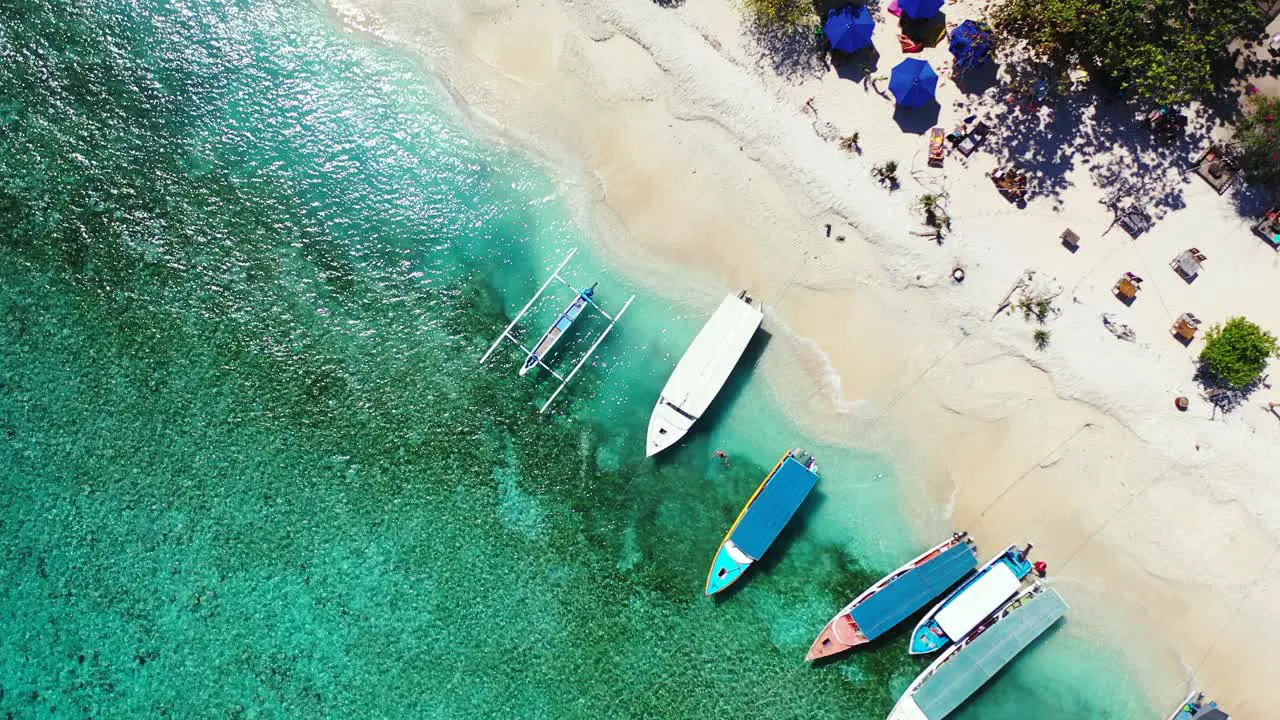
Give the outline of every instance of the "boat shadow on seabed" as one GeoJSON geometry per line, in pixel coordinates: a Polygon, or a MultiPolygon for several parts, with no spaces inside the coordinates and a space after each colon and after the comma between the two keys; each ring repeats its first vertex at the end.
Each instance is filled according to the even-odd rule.
{"type": "MultiPolygon", "coordinates": [[[[655,456],[654,461],[659,468],[682,461],[682,456],[686,456],[692,447],[696,452],[698,447],[707,444],[709,431],[721,427],[721,422],[732,410],[753,378],[761,358],[772,337],[768,331],[762,328],[755,333],[722,389],[682,440],[673,447],[655,456]]],[[[712,457],[708,451],[707,457],[712,457]]]]}

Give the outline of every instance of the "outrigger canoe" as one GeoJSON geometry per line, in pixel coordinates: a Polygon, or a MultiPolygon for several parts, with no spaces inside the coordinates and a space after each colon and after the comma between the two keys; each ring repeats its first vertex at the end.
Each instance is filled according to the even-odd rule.
{"type": "Polygon", "coordinates": [[[709,596],[724,590],[745,573],[753,563],[763,556],[815,486],[818,478],[816,461],[800,448],[787,453],[767,476],[740,513],[720,545],[708,575],[705,592],[709,596]]]}
{"type": "Polygon", "coordinates": [[[1023,550],[1012,544],[1005,551],[993,558],[972,577],[934,607],[919,622],[913,632],[909,650],[910,654],[924,654],[934,652],[963,638],[998,608],[1018,592],[1025,577],[1032,572],[1034,566],[1026,559],[1031,545],[1023,550]]]}
{"type": "Polygon", "coordinates": [[[933,600],[973,571],[978,565],[977,548],[966,532],[958,532],[881,579],[858,596],[829,621],[812,645],[806,657],[810,661],[834,655],[869,642],[882,635],[933,600]]]}
{"type": "Polygon", "coordinates": [[[572,325],[591,301],[597,283],[588,288],[582,290],[543,335],[527,356],[519,373],[521,377],[540,363],[550,352],[563,335],[572,325]]]}

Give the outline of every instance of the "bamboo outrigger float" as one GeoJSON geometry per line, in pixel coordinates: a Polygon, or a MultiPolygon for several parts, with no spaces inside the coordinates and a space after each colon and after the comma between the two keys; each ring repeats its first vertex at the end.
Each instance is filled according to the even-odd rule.
{"type": "Polygon", "coordinates": [[[556,389],[539,410],[544,413],[609,334],[635,298],[634,294],[629,297],[616,314],[610,315],[593,300],[597,283],[580,290],[564,279],[560,273],[577,253],[575,249],[570,251],[558,266],[505,328],[480,359],[481,365],[487,361],[504,339],[509,340],[527,353],[518,375],[523,376],[535,367],[540,366],[560,381],[556,389]],[[588,305],[611,321],[565,377],[543,362],[554,347],[578,318],[588,305]],[[574,299],[543,334],[533,348],[526,347],[510,332],[553,282],[557,280],[575,293],[574,299]]]}

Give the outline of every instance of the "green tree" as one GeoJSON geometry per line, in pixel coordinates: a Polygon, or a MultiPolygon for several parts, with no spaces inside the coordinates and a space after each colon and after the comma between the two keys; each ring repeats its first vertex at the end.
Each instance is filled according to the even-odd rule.
{"type": "Polygon", "coordinates": [[[1266,184],[1280,184],[1280,98],[1255,95],[1248,100],[1248,110],[1236,129],[1236,140],[1240,149],[1239,159],[1242,168],[1251,181],[1266,184]]]}
{"type": "Polygon", "coordinates": [[[1220,383],[1235,389],[1243,389],[1257,380],[1266,369],[1269,359],[1280,352],[1276,337],[1243,317],[1230,318],[1225,324],[1212,326],[1207,333],[1205,345],[1199,357],[1203,369],[1211,382],[1220,383]]]}
{"type": "Polygon", "coordinates": [[[1027,42],[1034,55],[1062,67],[1075,60],[1121,88],[1155,104],[1175,104],[1189,101],[1214,90],[1214,66],[1229,57],[1227,44],[1244,30],[1260,25],[1263,18],[1254,3],[1241,0],[1071,0],[1007,0],[994,14],[997,30],[1027,42]]]}

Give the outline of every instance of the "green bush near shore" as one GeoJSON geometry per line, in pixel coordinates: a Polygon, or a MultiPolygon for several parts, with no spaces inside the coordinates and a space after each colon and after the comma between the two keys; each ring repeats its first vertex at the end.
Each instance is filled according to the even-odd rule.
{"type": "Polygon", "coordinates": [[[755,21],[764,26],[778,28],[792,28],[817,23],[813,3],[806,0],[745,0],[745,6],[748,13],[755,21]]]}
{"type": "Polygon", "coordinates": [[[995,11],[993,19],[999,31],[1027,42],[1036,57],[1061,65],[1077,62],[1142,99],[1158,104],[1181,104],[1214,91],[1214,67],[1229,57],[1227,44],[1245,30],[1260,28],[1264,19],[1254,3],[1241,0],[1119,0],[1008,0],[995,11]]]}
{"type": "Polygon", "coordinates": [[[1270,358],[1280,354],[1280,347],[1275,336],[1243,317],[1230,318],[1225,324],[1212,326],[1206,334],[1204,347],[1199,357],[1204,371],[1212,382],[1219,382],[1234,389],[1242,389],[1257,381],[1265,370],[1270,358]]]}
{"type": "Polygon", "coordinates": [[[1241,166],[1250,181],[1268,185],[1280,184],[1280,98],[1256,95],[1249,98],[1247,112],[1237,126],[1236,139],[1239,145],[1241,166]]]}

